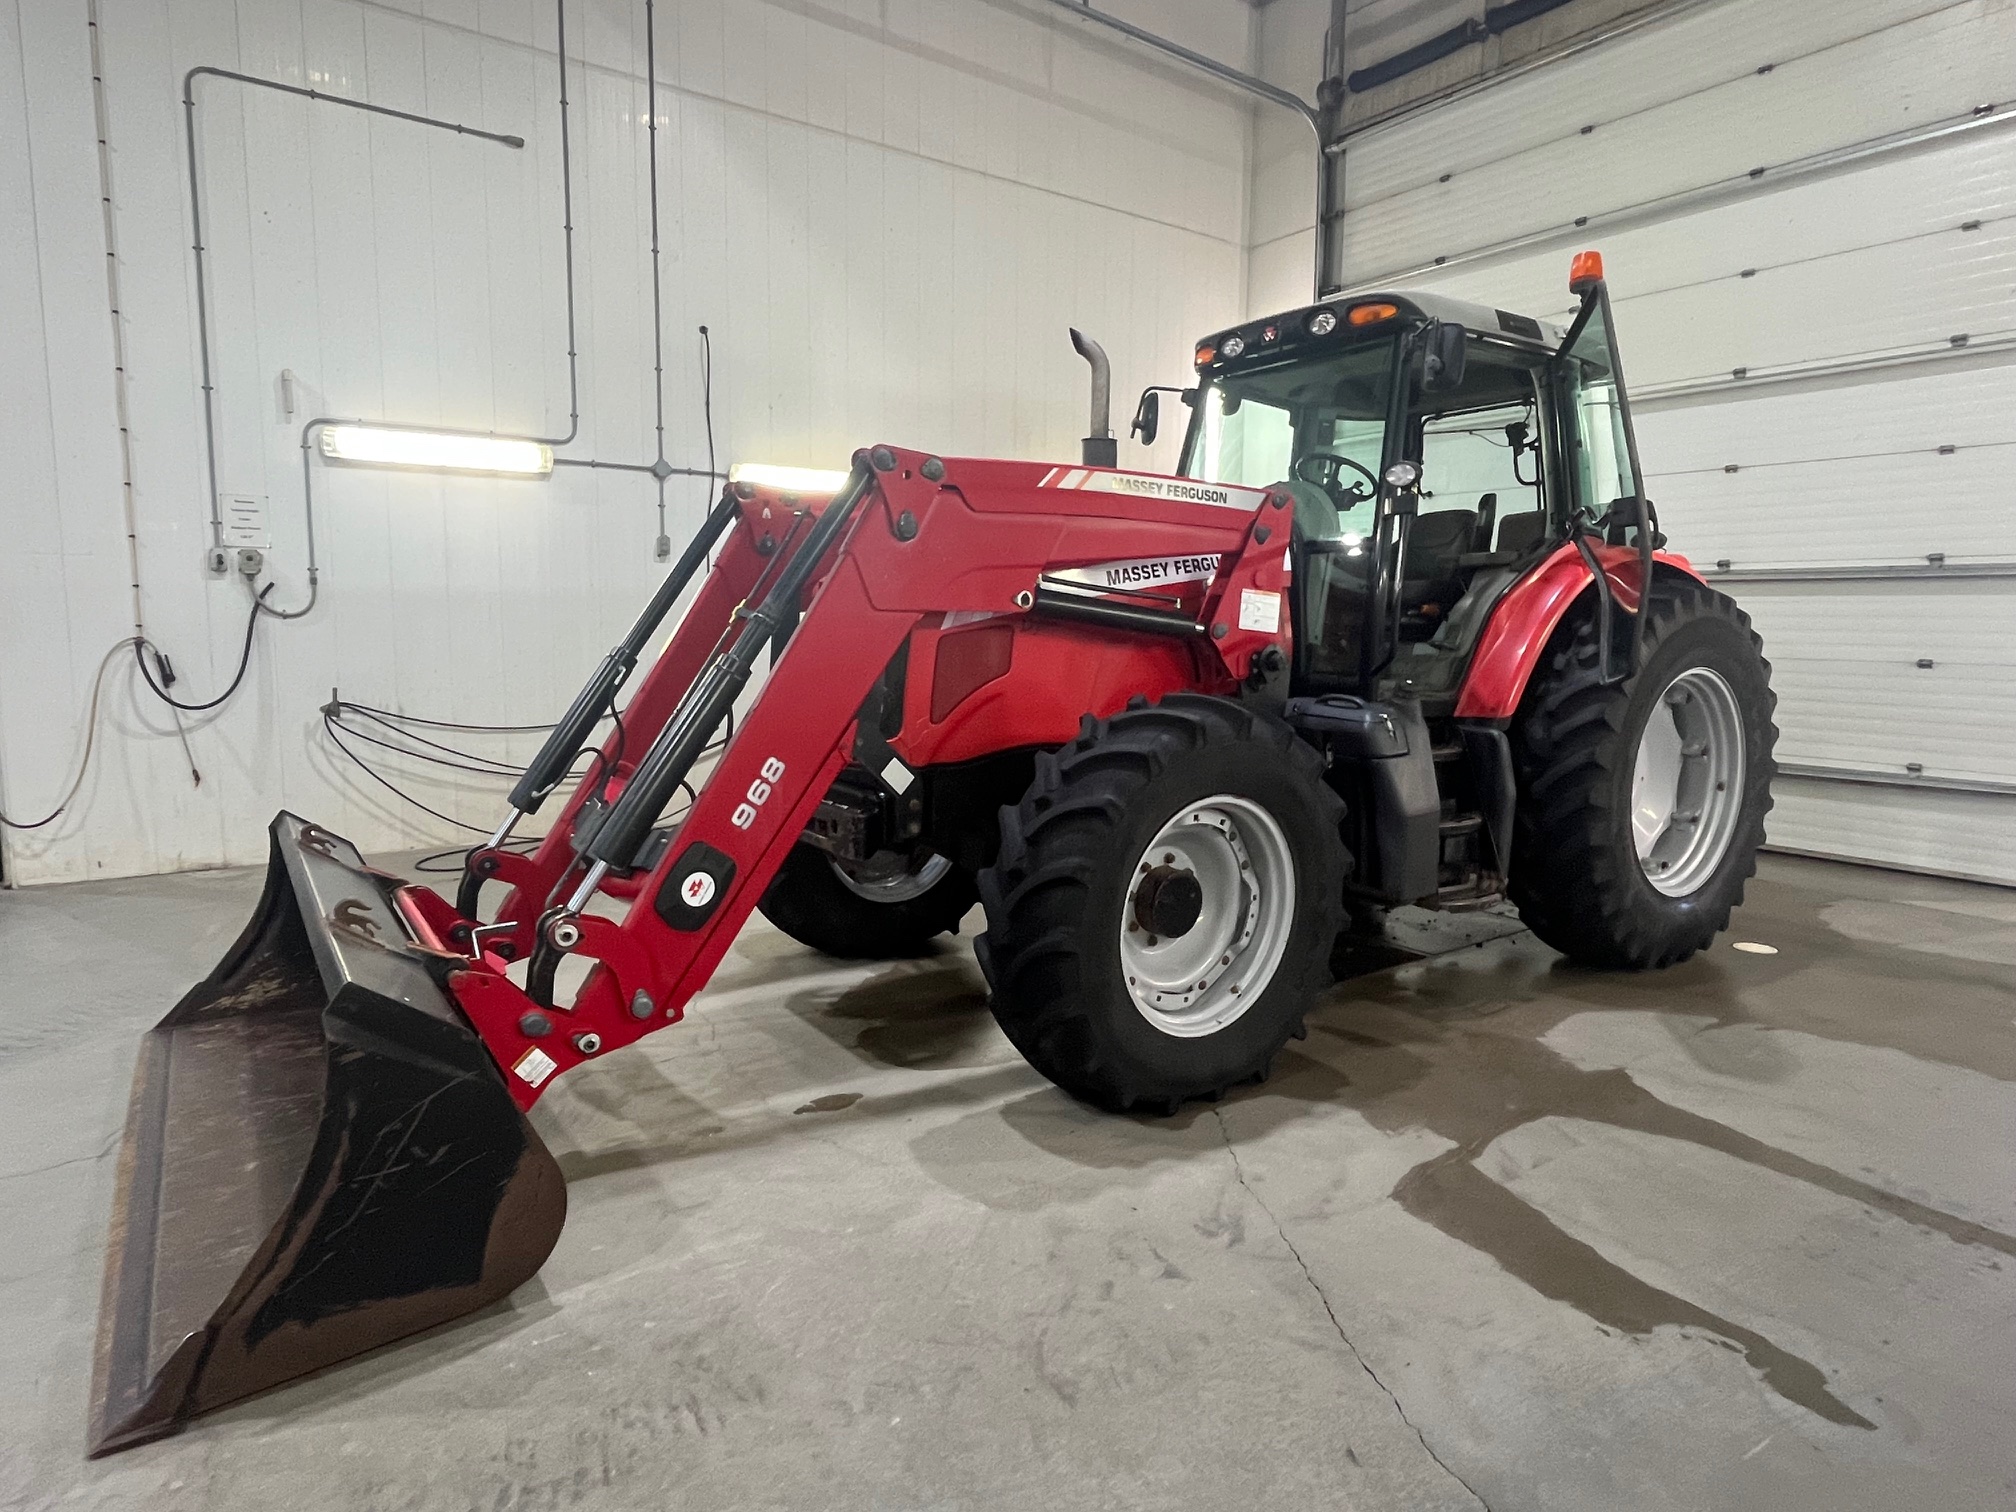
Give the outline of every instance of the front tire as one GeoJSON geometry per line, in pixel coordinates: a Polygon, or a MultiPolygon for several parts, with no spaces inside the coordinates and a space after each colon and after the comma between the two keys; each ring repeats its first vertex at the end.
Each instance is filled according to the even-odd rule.
{"type": "Polygon", "coordinates": [[[1037,760],[1035,780],[1019,805],[1002,813],[1002,843],[996,863],[978,878],[988,923],[978,951],[1001,1028],[1032,1065],[1064,1090],[1103,1109],[1170,1112],[1190,1098],[1216,1098],[1233,1085],[1261,1079],[1329,978],[1328,956],[1341,924],[1345,852],[1338,834],[1343,805],[1323,782],[1319,755],[1278,721],[1219,698],[1177,693],[1152,706],[1141,700],[1108,720],[1086,720],[1077,741],[1037,760]]]}
{"type": "Polygon", "coordinates": [[[925,954],[938,935],[955,932],[977,897],[971,876],[941,857],[929,854],[913,858],[877,857],[881,865],[848,871],[827,852],[802,841],[794,847],[758,905],[765,917],[785,934],[815,950],[841,959],[898,960],[925,954]]]}
{"type": "MultiPolygon", "coordinates": [[[[1580,963],[1616,970],[1661,967],[1690,958],[1726,926],[1755,867],[1771,802],[1775,701],[1760,641],[1733,600],[1697,582],[1664,576],[1654,580],[1639,672],[1619,685],[1602,685],[1594,602],[1578,603],[1555,633],[1524,696],[1511,731],[1519,793],[1509,892],[1523,919],[1539,938],[1580,963]]],[[[1632,621],[1620,613],[1615,633],[1628,635],[1632,621]]]]}

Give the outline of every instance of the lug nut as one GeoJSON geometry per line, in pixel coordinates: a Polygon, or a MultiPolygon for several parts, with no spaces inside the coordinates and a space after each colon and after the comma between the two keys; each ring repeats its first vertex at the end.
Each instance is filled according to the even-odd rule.
{"type": "Polygon", "coordinates": [[[549,1034],[553,1027],[551,1021],[545,1014],[534,1011],[528,1011],[519,1018],[518,1025],[520,1032],[529,1038],[542,1038],[549,1034]]]}

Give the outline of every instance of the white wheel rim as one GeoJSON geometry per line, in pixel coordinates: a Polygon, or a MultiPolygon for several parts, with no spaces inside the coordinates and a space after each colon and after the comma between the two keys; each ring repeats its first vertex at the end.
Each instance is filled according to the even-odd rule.
{"type": "Polygon", "coordinates": [[[951,864],[944,856],[930,854],[919,864],[912,858],[899,858],[885,851],[850,870],[835,857],[827,857],[834,873],[849,891],[869,901],[885,904],[906,902],[922,896],[938,884],[950,870],[951,864]]]}
{"type": "Polygon", "coordinates": [[[1731,848],[1742,809],[1745,766],[1743,718],[1735,694],[1726,680],[1708,667],[1694,667],[1681,672],[1662,691],[1639,738],[1633,774],[1631,820],[1635,852],[1648,883],[1665,896],[1683,897],[1698,891],[1711,878],[1731,848]]]}
{"type": "Polygon", "coordinates": [[[1136,860],[1125,883],[1119,932],[1120,963],[1130,998],[1143,1017],[1159,1031],[1176,1037],[1202,1037],[1219,1031],[1238,1019],[1265,990],[1286,952],[1295,912],[1295,872],[1290,845],[1278,822],[1264,808],[1244,798],[1222,793],[1183,808],[1165,824],[1136,860]],[[1157,934],[1138,916],[1146,885],[1184,874],[1193,879],[1202,895],[1194,922],[1177,934],[1157,934]]]}

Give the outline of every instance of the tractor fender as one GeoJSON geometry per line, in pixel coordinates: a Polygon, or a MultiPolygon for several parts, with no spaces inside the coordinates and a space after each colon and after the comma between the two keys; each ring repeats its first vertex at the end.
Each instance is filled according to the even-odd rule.
{"type": "MultiPolygon", "coordinates": [[[[1462,683],[1455,715],[1458,719],[1508,720],[1515,714],[1535,665],[1565,612],[1586,593],[1593,592],[1594,576],[1572,542],[1564,543],[1503,595],[1485,626],[1462,683]]],[[[1592,543],[1592,549],[1604,568],[1616,601],[1622,609],[1635,612],[1638,603],[1637,548],[1592,543]]],[[[1655,568],[1702,580],[1685,557],[1664,551],[1654,553],[1655,568]]]]}

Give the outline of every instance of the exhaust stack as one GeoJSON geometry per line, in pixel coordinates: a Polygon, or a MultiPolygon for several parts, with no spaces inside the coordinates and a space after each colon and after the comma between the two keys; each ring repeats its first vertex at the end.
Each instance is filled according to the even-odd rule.
{"type": "Polygon", "coordinates": [[[1069,332],[1074,349],[1091,367],[1090,419],[1089,433],[1081,442],[1081,461],[1088,467],[1112,468],[1118,466],[1117,440],[1112,433],[1110,423],[1110,363],[1100,343],[1074,327],[1069,332]]]}

